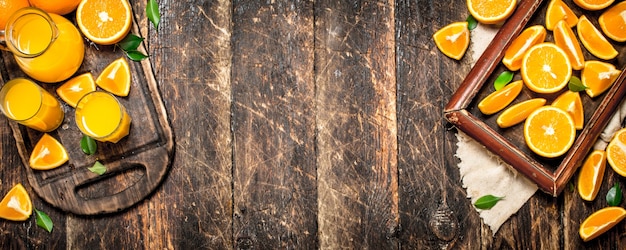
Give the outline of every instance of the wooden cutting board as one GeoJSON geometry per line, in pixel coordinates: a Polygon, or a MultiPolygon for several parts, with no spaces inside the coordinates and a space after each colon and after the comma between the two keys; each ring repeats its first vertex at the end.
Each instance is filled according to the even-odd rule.
{"type": "MultiPolygon", "coordinates": [[[[22,165],[26,168],[29,182],[37,194],[45,201],[62,210],[76,214],[87,215],[110,213],[123,210],[141,201],[152,193],[166,176],[173,157],[173,135],[167,117],[165,108],[159,93],[149,58],[139,62],[128,60],[132,76],[131,90],[128,96],[118,98],[126,108],[132,120],[129,135],[116,144],[98,142],[98,148],[95,155],[85,155],[79,146],[82,134],[76,125],[74,118],[74,109],[58,98],[65,113],[64,123],[56,130],[49,133],[63,144],[69,155],[69,162],[55,169],[43,171],[30,169],[28,163],[33,147],[44,133],[25,127],[14,122],[10,123],[22,161],[22,165]],[[88,170],[97,160],[106,166],[107,172],[101,176],[88,170]]],[[[85,58],[81,67],[75,75],[91,71],[95,79],[105,67],[116,59],[125,56],[121,50],[112,46],[97,46],[86,42],[85,58]]],[[[17,77],[28,77],[20,70],[11,54],[2,52],[4,64],[1,71],[4,82],[17,77]]],[[[39,83],[56,97],[55,89],[63,82],[55,84],[39,83]]],[[[142,45],[139,50],[146,52],[142,45]]],[[[134,28],[133,33],[137,34],[138,30],[134,28]]]]}

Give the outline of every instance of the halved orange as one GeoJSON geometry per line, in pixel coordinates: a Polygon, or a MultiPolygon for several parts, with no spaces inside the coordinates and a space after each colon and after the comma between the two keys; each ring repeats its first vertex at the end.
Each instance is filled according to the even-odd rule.
{"type": "Polygon", "coordinates": [[[594,150],[588,155],[579,171],[579,174],[577,184],[578,193],[583,200],[593,201],[597,195],[602,183],[605,170],[606,166],[606,155],[605,151],[601,150],[594,150]]]}
{"type": "Polygon", "coordinates": [[[519,80],[508,84],[504,87],[498,90],[493,92],[484,98],[478,105],[479,110],[486,115],[490,115],[495,113],[503,109],[507,106],[518,96],[521,91],[523,87],[523,81],[519,80]]]}
{"type": "Polygon", "coordinates": [[[82,33],[89,39],[95,43],[105,45],[115,44],[123,39],[130,31],[132,12],[128,0],[82,0],[78,6],[76,13],[76,17],[77,23],[82,33]]]}
{"type": "Polygon", "coordinates": [[[527,145],[533,152],[540,156],[548,158],[553,158],[561,156],[569,150],[573,143],[576,135],[576,131],[573,120],[569,114],[559,108],[551,106],[542,106],[531,113],[525,121],[524,126],[524,138],[527,145]]]}
{"type": "Polygon", "coordinates": [[[584,66],[585,61],[581,47],[576,36],[572,30],[563,19],[556,24],[554,29],[553,36],[556,45],[563,49],[567,55],[570,61],[571,65],[574,70],[581,70],[584,66]]]}
{"type": "Polygon", "coordinates": [[[530,47],[545,41],[546,33],[546,29],[541,25],[535,25],[527,28],[517,37],[514,39],[506,50],[504,56],[502,60],[503,64],[511,71],[516,71],[520,69],[522,62],[524,56],[530,47]]]}
{"type": "Polygon", "coordinates": [[[552,31],[556,25],[560,20],[565,20],[567,24],[568,24],[570,28],[575,26],[578,22],[578,18],[568,5],[561,0],[551,0],[548,6],[546,13],[545,25],[547,29],[552,31]]]}
{"type": "Polygon", "coordinates": [[[579,92],[575,92],[568,90],[560,95],[553,101],[551,105],[559,108],[565,111],[570,114],[574,122],[575,128],[578,130],[582,129],[584,124],[584,113],[582,101],[579,92]]]}
{"type": "Polygon", "coordinates": [[[78,101],[87,93],[92,92],[96,90],[96,86],[93,75],[89,72],[76,76],[64,83],[56,89],[56,92],[59,97],[69,105],[75,108],[78,101]]]}
{"type": "Polygon", "coordinates": [[[622,128],[616,132],[606,148],[607,158],[609,164],[616,173],[622,176],[626,177],[626,128],[622,128]]]}
{"type": "Polygon", "coordinates": [[[29,163],[30,167],[37,170],[47,170],[52,169],[58,167],[62,165],[69,160],[69,158],[66,150],[60,142],[53,137],[46,133],[44,133],[35,146],[30,156],[29,163]]]}
{"type": "Polygon", "coordinates": [[[454,22],[440,29],[433,34],[433,38],[436,45],[441,52],[447,56],[454,59],[459,60],[462,58],[466,51],[469,46],[470,38],[470,34],[467,22],[454,22]]]}
{"type": "Polygon", "coordinates": [[[572,72],[571,64],[566,53],[554,43],[544,42],[531,47],[524,57],[521,68],[521,72],[522,78],[527,87],[531,90],[538,93],[554,93],[559,91],[565,87],[571,78],[572,72]]]}
{"type": "Polygon", "coordinates": [[[61,15],[65,15],[75,10],[81,1],[82,0],[30,0],[31,6],[36,7],[45,11],[49,13],[53,13],[61,15]]]}
{"type": "Polygon", "coordinates": [[[589,216],[580,224],[579,233],[581,239],[585,242],[589,241],[597,237],[610,229],[616,225],[626,217],[626,211],[624,208],[613,206],[609,207],[606,207],[596,211],[589,216]]]}
{"type": "Polygon", "coordinates": [[[614,1],[615,0],[573,0],[574,3],[580,7],[584,9],[594,11],[603,9],[611,5],[614,1]]]}
{"type": "Polygon", "coordinates": [[[547,99],[541,98],[533,98],[513,105],[502,112],[497,118],[496,122],[500,128],[505,128],[513,126],[518,124],[525,120],[533,111],[540,107],[545,105],[547,99]]]}
{"type": "Polygon", "coordinates": [[[19,183],[12,187],[9,191],[0,202],[0,218],[15,221],[24,221],[28,219],[32,213],[32,203],[30,198],[25,188],[19,183]]]}
{"type": "Polygon", "coordinates": [[[621,42],[626,42],[626,1],[623,1],[610,8],[601,14],[598,20],[600,27],[606,36],[616,41],[621,42]]]}
{"type": "Polygon", "coordinates": [[[130,69],[128,63],[124,57],[121,57],[112,62],[103,70],[95,81],[98,86],[103,89],[115,95],[120,96],[127,96],[130,90],[131,78],[130,69]]]}
{"type": "Polygon", "coordinates": [[[583,85],[587,87],[585,90],[588,95],[593,98],[603,93],[612,86],[612,85],[621,72],[613,64],[601,61],[592,60],[590,61],[586,61],[583,69],[581,73],[581,80],[583,85]]]}
{"type": "Polygon", "coordinates": [[[494,24],[499,23],[503,21],[509,17],[513,12],[517,4],[517,0],[466,0],[467,6],[470,13],[478,22],[486,24],[494,24]]]}
{"type": "Polygon", "coordinates": [[[597,57],[601,59],[608,60],[615,58],[618,54],[618,52],[613,46],[595,26],[583,15],[579,19],[577,26],[577,32],[580,40],[586,49],[592,54],[597,57]]]}

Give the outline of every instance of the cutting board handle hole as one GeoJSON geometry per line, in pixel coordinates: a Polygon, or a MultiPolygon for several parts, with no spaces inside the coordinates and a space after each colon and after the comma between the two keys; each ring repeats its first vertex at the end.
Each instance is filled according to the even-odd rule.
{"type": "Polygon", "coordinates": [[[146,173],[146,169],[144,165],[140,164],[128,164],[130,165],[122,166],[120,171],[108,173],[104,175],[100,178],[94,179],[86,183],[76,187],[76,192],[78,196],[87,200],[98,199],[108,197],[120,193],[136,184],[144,178],[146,173]]]}

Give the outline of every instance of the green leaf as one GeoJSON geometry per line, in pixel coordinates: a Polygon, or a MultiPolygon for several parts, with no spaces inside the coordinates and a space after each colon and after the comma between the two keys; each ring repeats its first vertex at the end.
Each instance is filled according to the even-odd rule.
{"type": "Polygon", "coordinates": [[[497,78],[494,82],[494,87],[496,91],[502,88],[508,84],[513,79],[514,73],[510,71],[503,71],[497,78]]]}
{"type": "Polygon", "coordinates": [[[158,3],[154,0],[148,0],[146,7],[147,16],[151,23],[154,25],[155,29],[158,29],[158,25],[160,21],[160,15],[158,3]]]}
{"type": "Polygon", "coordinates": [[[468,24],[468,29],[471,30],[475,29],[477,27],[478,23],[478,21],[471,15],[469,15],[466,20],[466,21],[468,24]]]}
{"type": "Polygon", "coordinates": [[[53,223],[49,216],[45,213],[39,210],[35,209],[36,219],[36,224],[40,227],[44,229],[50,233],[52,231],[53,227],[53,223]]]}
{"type": "Polygon", "coordinates": [[[143,42],[144,38],[138,36],[131,33],[129,33],[123,40],[118,43],[118,45],[122,50],[127,51],[132,51],[137,50],[137,49],[141,44],[143,42]]]}
{"type": "Polygon", "coordinates": [[[80,142],[80,145],[83,152],[88,155],[94,155],[97,149],[97,145],[94,139],[84,134],[80,142]]]}
{"type": "Polygon", "coordinates": [[[125,51],[126,54],[128,58],[134,61],[140,61],[146,58],[148,58],[148,56],[139,51],[135,50],[131,51],[125,51]]]}
{"type": "Polygon", "coordinates": [[[105,166],[101,163],[98,161],[96,161],[92,167],[88,168],[90,171],[99,175],[102,175],[107,171],[106,166],[105,166]]]}
{"type": "Polygon", "coordinates": [[[622,192],[619,183],[616,182],[612,188],[607,192],[606,199],[609,206],[617,206],[621,203],[622,199],[622,192]]]}
{"type": "Polygon", "coordinates": [[[582,82],[578,77],[574,76],[572,76],[569,81],[568,83],[568,87],[570,91],[575,92],[579,92],[584,90],[588,88],[586,86],[582,84],[582,82]]]}
{"type": "Polygon", "coordinates": [[[504,197],[499,197],[492,195],[485,195],[476,200],[474,204],[475,208],[487,210],[490,209],[497,204],[500,200],[504,199],[504,197]]]}

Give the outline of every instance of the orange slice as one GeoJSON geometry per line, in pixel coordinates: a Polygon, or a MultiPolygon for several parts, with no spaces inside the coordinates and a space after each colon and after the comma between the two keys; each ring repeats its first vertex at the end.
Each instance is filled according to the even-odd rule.
{"type": "Polygon", "coordinates": [[[546,100],[542,98],[533,98],[513,105],[502,112],[497,118],[496,122],[500,128],[505,128],[513,126],[518,124],[525,120],[533,111],[540,107],[545,105],[546,100]]]}
{"type": "Polygon", "coordinates": [[[585,61],[581,47],[576,36],[572,30],[563,19],[556,24],[554,29],[553,36],[556,45],[563,49],[567,55],[570,61],[571,65],[574,70],[581,70],[584,66],[585,61]]]}
{"type": "Polygon", "coordinates": [[[619,42],[626,42],[626,1],[623,1],[610,8],[600,15],[598,21],[601,29],[607,37],[619,42]]]}
{"type": "Polygon", "coordinates": [[[546,13],[545,25],[547,29],[552,31],[556,25],[560,20],[565,20],[567,24],[568,24],[570,28],[575,26],[578,22],[578,18],[568,5],[561,0],[552,0],[549,4],[546,13]]]}
{"type": "Polygon", "coordinates": [[[470,13],[478,22],[486,24],[494,24],[499,23],[503,21],[509,17],[513,12],[517,4],[517,0],[466,0],[467,6],[470,13]]]}
{"type": "Polygon", "coordinates": [[[607,158],[609,164],[616,173],[622,176],[626,177],[626,128],[622,128],[616,132],[606,148],[607,158]]]}
{"type": "Polygon", "coordinates": [[[45,132],[33,149],[33,150],[30,156],[29,163],[30,167],[37,170],[47,170],[55,168],[60,166],[67,162],[69,158],[67,152],[61,143],[53,137],[46,133],[45,132]]]}
{"type": "Polygon", "coordinates": [[[579,172],[578,180],[577,185],[578,192],[582,199],[589,201],[593,201],[597,195],[602,183],[605,170],[606,166],[606,155],[605,151],[601,150],[594,150],[588,155],[581,168],[579,172]]]}
{"type": "Polygon", "coordinates": [[[115,44],[123,39],[130,30],[131,24],[131,18],[132,12],[128,0],[82,0],[78,6],[76,13],[76,17],[77,23],[82,33],[89,39],[95,43],[105,45],[115,44]]]}
{"type": "Polygon", "coordinates": [[[124,57],[120,57],[120,58],[114,61],[107,66],[101,73],[95,81],[98,86],[107,91],[115,95],[120,96],[128,96],[130,89],[131,77],[128,63],[124,57]]]}
{"type": "Polygon", "coordinates": [[[504,87],[498,90],[493,92],[483,99],[478,105],[479,110],[486,115],[490,115],[495,113],[503,109],[507,106],[518,96],[521,91],[523,87],[523,81],[519,80],[508,84],[504,87]]]}
{"type": "Polygon", "coordinates": [[[613,64],[605,62],[592,60],[594,61],[585,61],[585,65],[581,73],[581,80],[583,85],[587,87],[585,90],[588,95],[593,98],[603,93],[612,86],[612,85],[621,72],[621,71],[616,69],[616,68],[613,64]]]}
{"type": "Polygon", "coordinates": [[[626,209],[619,207],[605,207],[593,213],[589,216],[580,224],[579,233],[582,240],[586,242],[591,240],[597,237],[610,229],[621,221],[626,217],[626,209]]]}
{"type": "Polygon", "coordinates": [[[556,98],[551,105],[559,108],[565,111],[570,114],[574,122],[575,128],[578,130],[583,128],[584,122],[584,113],[582,101],[579,92],[574,92],[567,90],[556,98]]]}
{"type": "Polygon", "coordinates": [[[545,41],[546,33],[545,28],[541,25],[535,25],[527,28],[517,37],[512,41],[510,45],[506,50],[504,56],[502,60],[503,64],[511,71],[516,71],[520,69],[522,62],[524,56],[530,47],[545,41]]]}
{"type": "Polygon", "coordinates": [[[75,108],[77,103],[84,95],[88,93],[96,90],[96,86],[92,74],[88,72],[75,77],[69,80],[57,88],[56,92],[59,97],[69,105],[75,108]]]}
{"type": "Polygon", "coordinates": [[[594,11],[603,9],[611,5],[614,1],[615,0],[573,0],[574,3],[580,7],[584,9],[594,11]]]}
{"type": "Polygon", "coordinates": [[[31,6],[36,7],[45,11],[49,13],[53,13],[61,15],[65,15],[75,10],[81,1],[79,0],[30,0],[31,6]]]}
{"type": "Polygon", "coordinates": [[[28,219],[32,213],[32,203],[30,198],[27,192],[23,186],[19,183],[12,187],[9,191],[0,202],[0,218],[15,221],[24,221],[28,219]]]}
{"type": "Polygon", "coordinates": [[[538,155],[548,158],[553,158],[558,157],[564,154],[569,150],[573,143],[576,135],[576,130],[574,126],[574,122],[568,113],[556,107],[550,106],[542,106],[531,113],[526,120],[524,124],[524,136],[527,146],[538,155]]]}
{"type": "Polygon", "coordinates": [[[613,46],[595,26],[583,15],[579,19],[577,27],[577,32],[580,40],[586,49],[592,54],[597,57],[601,59],[608,60],[615,58],[618,54],[618,52],[613,46]]]}
{"type": "Polygon", "coordinates": [[[545,42],[531,47],[524,57],[521,68],[521,72],[522,78],[527,87],[533,91],[539,93],[554,93],[559,91],[566,86],[572,74],[571,64],[566,53],[559,47],[553,43],[545,42]]]}
{"type": "Polygon", "coordinates": [[[22,8],[30,6],[29,1],[27,0],[0,0],[0,30],[4,30],[6,25],[6,23],[11,15],[16,11],[22,8]]]}
{"type": "Polygon", "coordinates": [[[447,56],[454,59],[459,60],[462,58],[466,51],[469,46],[470,34],[467,22],[456,22],[448,25],[440,29],[435,33],[433,34],[433,38],[436,45],[441,52],[447,56]]]}

